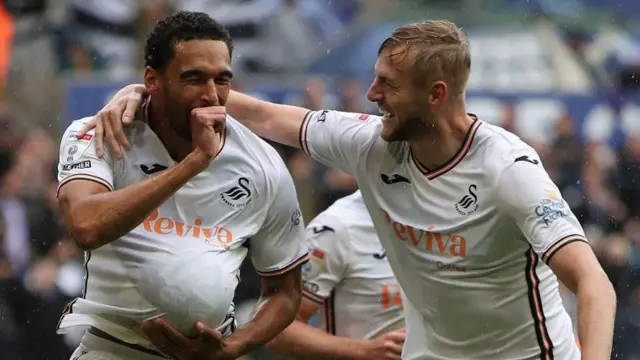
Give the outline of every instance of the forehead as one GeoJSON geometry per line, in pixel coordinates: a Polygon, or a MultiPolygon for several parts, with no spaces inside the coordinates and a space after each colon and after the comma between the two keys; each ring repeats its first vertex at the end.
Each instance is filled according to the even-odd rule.
{"type": "Polygon", "coordinates": [[[410,75],[413,62],[413,59],[411,51],[407,52],[404,49],[397,47],[383,50],[378,57],[375,66],[375,72],[376,76],[390,79],[403,77],[410,75]]]}
{"type": "Polygon", "coordinates": [[[216,40],[190,40],[186,41],[181,41],[175,44],[174,51],[174,58],[171,63],[170,66],[180,72],[196,69],[207,72],[221,72],[229,69],[231,65],[231,61],[226,43],[216,40]]]}

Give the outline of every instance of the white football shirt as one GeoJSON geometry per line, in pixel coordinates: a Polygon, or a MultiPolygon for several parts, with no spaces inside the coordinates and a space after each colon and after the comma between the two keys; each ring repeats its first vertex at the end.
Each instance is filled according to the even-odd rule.
{"type": "Polygon", "coordinates": [[[339,168],[355,176],[390,264],[408,300],[405,304],[407,335],[403,359],[580,359],[580,354],[573,337],[571,320],[562,305],[557,280],[547,263],[557,250],[573,241],[586,241],[582,228],[546,172],[536,152],[514,135],[498,127],[475,120],[459,152],[446,164],[436,169],[429,169],[416,162],[406,142],[387,143],[379,137],[382,123],[378,116],[326,111],[309,112],[301,127],[300,138],[302,148],[315,159],[329,166],[339,168]]]}
{"type": "MultiPolygon", "coordinates": [[[[151,346],[139,328],[142,320],[164,314],[171,323],[186,333],[192,331],[196,320],[200,319],[214,326],[221,324],[229,311],[238,281],[241,264],[249,252],[255,268],[262,277],[281,274],[306,262],[307,252],[304,244],[304,227],[292,180],[283,161],[274,149],[235,120],[229,117],[222,138],[220,152],[207,169],[194,177],[129,233],[119,239],[97,249],[86,252],[86,281],[84,295],[70,304],[59,322],[59,333],[72,326],[93,326],[128,343],[151,346]]],[[[72,122],[62,138],[58,170],[59,186],[77,179],[95,181],[110,190],[117,190],[141,181],[175,164],[160,140],[145,122],[137,121],[125,130],[133,148],[124,154],[124,160],[115,160],[107,150],[103,158],[97,158],[93,131],[81,139],[76,139],[76,133],[90,118],[72,122]]]]}
{"type": "Polygon", "coordinates": [[[395,278],[387,260],[385,252],[378,239],[370,216],[363,201],[361,193],[357,192],[338,200],[312,220],[307,227],[307,241],[310,257],[309,262],[303,266],[303,295],[310,300],[322,305],[320,312],[320,326],[333,335],[362,339],[369,339],[404,326],[401,289],[395,278]]]}

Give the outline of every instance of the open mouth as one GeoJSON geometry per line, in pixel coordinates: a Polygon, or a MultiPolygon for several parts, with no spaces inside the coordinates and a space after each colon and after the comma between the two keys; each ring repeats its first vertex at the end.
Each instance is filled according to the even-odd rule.
{"type": "Polygon", "coordinates": [[[395,118],[395,114],[392,112],[384,110],[379,108],[378,110],[379,112],[382,116],[383,120],[388,120],[394,118],[395,118]]]}

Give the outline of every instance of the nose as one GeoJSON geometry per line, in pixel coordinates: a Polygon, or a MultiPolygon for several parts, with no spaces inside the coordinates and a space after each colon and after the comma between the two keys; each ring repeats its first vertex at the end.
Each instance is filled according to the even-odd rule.
{"type": "Polygon", "coordinates": [[[216,85],[214,79],[209,79],[206,83],[201,94],[200,99],[201,103],[205,106],[218,106],[220,102],[217,92],[216,85]]]}
{"type": "Polygon", "coordinates": [[[380,102],[382,99],[382,94],[378,91],[375,82],[375,80],[370,86],[368,90],[367,91],[367,99],[371,102],[380,102]]]}

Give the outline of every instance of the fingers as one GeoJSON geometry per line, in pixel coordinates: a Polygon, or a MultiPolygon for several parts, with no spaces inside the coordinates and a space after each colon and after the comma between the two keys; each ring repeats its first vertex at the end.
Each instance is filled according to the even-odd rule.
{"type": "Polygon", "coordinates": [[[404,343],[406,335],[406,332],[402,330],[397,330],[399,331],[393,331],[388,333],[384,335],[385,339],[390,341],[394,343],[402,345],[404,343]]]}
{"type": "Polygon", "coordinates": [[[101,158],[103,156],[104,152],[104,131],[103,122],[99,121],[95,123],[95,131],[96,151],[96,155],[101,158]]]}
{"type": "Polygon", "coordinates": [[[104,136],[106,139],[107,143],[110,147],[111,153],[116,159],[122,159],[122,151],[120,146],[117,141],[113,131],[112,124],[108,121],[103,122],[104,132],[104,136]]]}
{"type": "Polygon", "coordinates": [[[200,337],[206,341],[220,342],[219,343],[223,342],[223,336],[221,332],[213,328],[207,326],[201,322],[196,322],[196,328],[200,337]]]}
{"type": "Polygon", "coordinates": [[[122,123],[128,126],[132,122],[139,107],[142,102],[143,97],[143,93],[137,91],[139,89],[134,89],[137,90],[129,95],[122,115],[122,123]]]}
{"type": "Polygon", "coordinates": [[[76,136],[78,139],[83,137],[87,132],[96,127],[96,122],[97,122],[95,118],[93,118],[93,119],[83,125],[83,126],[77,134],[76,132],[76,136]]]}
{"type": "Polygon", "coordinates": [[[393,342],[389,342],[385,347],[388,352],[395,356],[401,356],[403,347],[402,344],[395,343],[393,342]]]}
{"type": "Polygon", "coordinates": [[[149,338],[152,343],[159,349],[167,355],[174,359],[180,359],[183,346],[179,345],[186,340],[186,337],[171,327],[171,326],[161,319],[154,319],[152,320],[147,320],[142,322],[142,329],[149,338]],[[179,335],[175,335],[176,331],[179,335]],[[181,339],[180,337],[184,337],[185,339],[181,339]]]}
{"type": "Polygon", "coordinates": [[[109,143],[112,147],[116,146],[119,150],[122,147],[127,150],[131,150],[131,146],[124,132],[124,121],[121,117],[121,111],[109,111],[108,121],[110,122],[110,126],[114,137],[109,143]]]}

